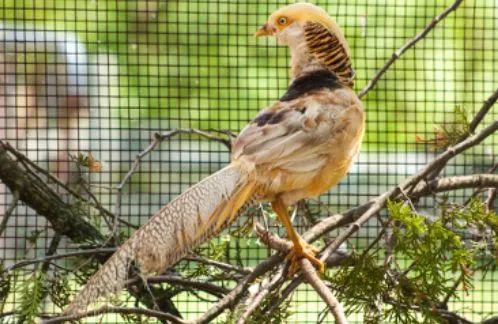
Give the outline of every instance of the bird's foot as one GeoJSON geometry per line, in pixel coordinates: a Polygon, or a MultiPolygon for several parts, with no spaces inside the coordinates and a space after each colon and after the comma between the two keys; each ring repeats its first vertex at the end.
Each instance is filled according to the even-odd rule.
{"type": "Polygon", "coordinates": [[[285,259],[290,262],[289,273],[290,276],[294,275],[300,268],[300,259],[304,258],[308,259],[311,263],[311,264],[315,266],[319,272],[323,273],[325,268],[323,262],[315,256],[318,251],[315,247],[300,239],[299,244],[295,244],[285,259]]]}

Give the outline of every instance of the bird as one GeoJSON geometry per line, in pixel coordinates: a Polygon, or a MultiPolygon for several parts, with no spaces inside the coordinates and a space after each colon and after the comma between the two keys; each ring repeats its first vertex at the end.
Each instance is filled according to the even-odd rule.
{"type": "Polygon", "coordinates": [[[280,45],[287,45],[290,50],[290,85],[280,99],[258,113],[232,142],[231,162],[225,167],[197,183],[163,207],[145,224],[131,235],[90,279],[66,309],[65,314],[81,312],[99,297],[103,297],[123,289],[131,264],[135,265],[143,276],[161,273],[172,266],[193,249],[222,231],[249,207],[262,202],[269,202],[279,221],[285,228],[293,246],[287,257],[291,269],[299,271],[299,260],[307,258],[319,271],[323,271],[324,265],[316,255],[317,250],[301,238],[289,219],[289,208],[298,201],[322,194],[338,183],[347,173],[359,152],[364,131],[365,119],[363,105],[353,90],[355,73],[351,65],[350,50],[340,27],[325,10],[312,4],[300,3],[282,7],[271,14],[265,24],[254,35],[275,37],[280,45]]]}

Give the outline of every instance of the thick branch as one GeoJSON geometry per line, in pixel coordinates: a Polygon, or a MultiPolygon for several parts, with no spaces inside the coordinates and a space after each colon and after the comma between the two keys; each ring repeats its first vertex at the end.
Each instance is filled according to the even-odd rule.
{"type": "Polygon", "coordinates": [[[413,190],[410,196],[416,198],[434,193],[450,191],[469,188],[494,188],[498,187],[498,175],[490,174],[476,174],[474,175],[458,176],[436,179],[429,182],[421,183],[413,190]]]}
{"type": "Polygon", "coordinates": [[[37,214],[44,216],[51,224],[54,230],[59,233],[67,236],[76,242],[92,241],[95,242],[103,242],[104,237],[97,229],[81,217],[80,210],[77,206],[72,206],[67,204],[53,191],[51,187],[42,181],[12,159],[7,152],[5,143],[0,140],[0,178],[5,185],[13,192],[18,192],[20,200],[37,212],[37,214]]]}
{"type": "MultiPolygon", "coordinates": [[[[19,199],[49,221],[54,231],[60,235],[65,235],[75,242],[95,242],[99,244],[104,244],[104,237],[99,230],[84,219],[79,207],[65,203],[53,189],[40,178],[30,170],[26,169],[25,164],[20,164],[13,160],[9,153],[12,149],[9,150],[9,146],[0,140],[0,180],[13,192],[19,192],[19,199]]],[[[140,286],[133,289],[129,289],[130,293],[148,307],[153,305],[148,292],[140,286]]],[[[16,267],[27,265],[26,263],[37,263],[59,258],[58,256],[50,256],[26,262],[16,267]]],[[[163,303],[169,307],[162,307],[163,310],[167,310],[173,312],[177,310],[171,305],[171,303],[167,297],[163,303]]],[[[100,257],[96,259],[101,263],[106,261],[107,257],[100,257]]],[[[162,294],[163,290],[155,289],[158,294],[162,294]]],[[[86,252],[82,251],[77,254],[83,254],[86,252]]]]}

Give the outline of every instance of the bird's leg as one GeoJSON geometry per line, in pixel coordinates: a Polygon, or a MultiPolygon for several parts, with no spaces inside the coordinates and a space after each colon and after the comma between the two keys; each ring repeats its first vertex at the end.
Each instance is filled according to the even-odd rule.
{"type": "Polygon", "coordinates": [[[293,247],[287,258],[290,262],[290,268],[289,270],[291,275],[295,273],[299,268],[299,261],[302,257],[308,259],[320,272],[324,272],[324,265],[322,261],[315,257],[317,251],[314,247],[303,240],[295,230],[290,220],[287,206],[279,199],[272,202],[272,208],[275,212],[279,220],[285,227],[289,237],[293,243],[293,247]]]}

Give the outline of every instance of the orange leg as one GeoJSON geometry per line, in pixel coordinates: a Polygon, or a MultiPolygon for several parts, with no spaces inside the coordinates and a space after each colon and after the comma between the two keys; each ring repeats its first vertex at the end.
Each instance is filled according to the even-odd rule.
{"type": "Polygon", "coordinates": [[[275,212],[279,220],[285,227],[289,237],[293,243],[293,248],[287,257],[290,262],[290,275],[294,274],[299,268],[299,260],[302,258],[307,258],[320,272],[324,272],[324,265],[322,261],[315,257],[317,251],[314,247],[303,240],[295,230],[290,220],[287,206],[278,198],[272,202],[272,208],[275,212]]]}

